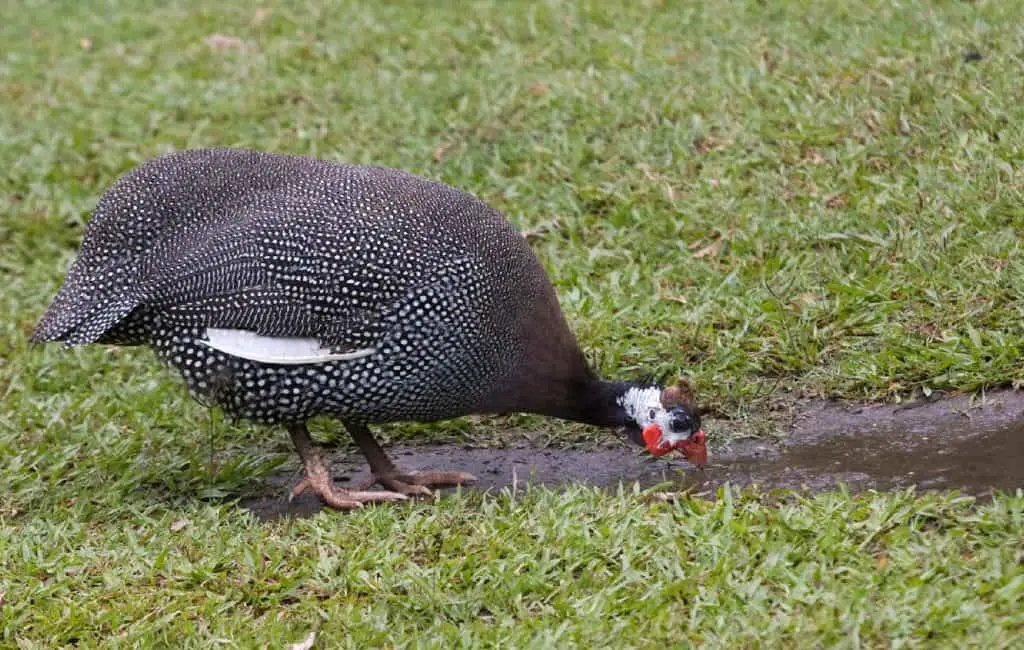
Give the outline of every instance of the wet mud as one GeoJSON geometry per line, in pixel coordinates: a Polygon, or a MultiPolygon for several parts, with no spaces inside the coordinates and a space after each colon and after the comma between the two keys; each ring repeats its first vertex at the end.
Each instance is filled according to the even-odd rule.
{"type": "MultiPolygon", "coordinates": [[[[495,490],[515,486],[586,484],[608,488],[639,483],[643,488],[670,482],[669,489],[711,496],[723,484],[771,489],[822,490],[844,485],[855,491],[871,489],[886,490],[916,486],[922,489],[958,489],[980,496],[1024,487],[1024,391],[1004,391],[979,398],[959,397],[912,405],[853,406],[822,402],[803,405],[795,419],[789,436],[779,443],[762,440],[738,440],[721,447],[712,438],[710,465],[701,472],[682,459],[655,459],[633,447],[581,450],[520,446],[505,448],[468,448],[460,445],[390,447],[389,454],[404,470],[455,470],[472,472],[478,479],[472,490],[495,490]]],[[[296,472],[274,477],[263,494],[243,500],[242,505],[261,517],[311,514],[321,508],[318,498],[308,494],[289,504],[286,497],[289,487],[300,479],[296,472]]],[[[356,453],[332,460],[332,472],[341,485],[357,485],[368,477],[365,461],[356,453]]]]}

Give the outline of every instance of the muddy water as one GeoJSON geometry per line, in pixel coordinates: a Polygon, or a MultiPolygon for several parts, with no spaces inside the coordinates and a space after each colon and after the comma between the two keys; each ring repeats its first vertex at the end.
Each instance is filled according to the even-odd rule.
{"type": "MultiPolygon", "coordinates": [[[[525,446],[500,449],[465,448],[460,446],[398,447],[389,450],[398,465],[409,470],[466,470],[479,477],[473,489],[493,490],[511,486],[543,485],[552,487],[577,483],[609,487],[637,482],[644,487],[667,482],[699,494],[710,494],[726,482],[738,486],[757,485],[765,489],[783,488],[821,490],[844,484],[854,490],[903,488],[914,485],[924,489],[959,489],[978,495],[1024,488],[1024,393],[1007,393],[991,397],[982,408],[964,399],[938,402],[912,408],[893,406],[854,409],[823,403],[805,407],[785,442],[778,444],[756,441],[738,441],[725,448],[712,448],[711,464],[702,472],[680,459],[654,459],[630,447],[592,450],[541,449],[525,446]]],[[[297,475],[276,476],[266,494],[242,501],[259,516],[312,513],[320,508],[318,500],[310,494],[289,505],[284,496],[297,475]]],[[[335,460],[331,468],[340,484],[356,484],[367,477],[365,462],[358,455],[335,460]]]]}
{"type": "Polygon", "coordinates": [[[737,484],[758,484],[768,488],[795,488],[826,489],[842,483],[854,489],[894,489],[913,485],[927,489],[957,488],[977,495],[997,490],[1009,491],[1024,487],[1024,421],[1015,425],[998,425],[921,433],[897,427],[880,427],[865,431],[852,430],[843,434],[791,440],[762,458],[739,455],[724,459],[720,466],[722,475],[694,480],[695,485],[715,486],[727,480],[737,484]]]}

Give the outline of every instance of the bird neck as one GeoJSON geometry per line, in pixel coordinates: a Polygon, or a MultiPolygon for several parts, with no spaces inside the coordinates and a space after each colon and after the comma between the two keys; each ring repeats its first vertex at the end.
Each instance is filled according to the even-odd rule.
{"type": "Polygon", "coordinates": [[[482,411],[498,413],[527,412],[602,427],[621,427],[631,420],[629,396],[650,386],[632,382],[609,381],[599,378],[583,357],[582,353],[576,353],[568,363],[525,363],[507,383],[483,401],[482,411]]]}
{"type": "Polygon", "coordinates": [[[541,403],[532,405],[529,411],[539,414],[601,427],[621,427],[633,420],[629,408],[629,395],[650,388],[639,383],[602,380],[594,376],[588,376],[583,378],[576,378],[547,393],[548,398],[541,403]]]}
{"type": "Polygon", "coordinates": [[[636,390],[641,390],[645,387],[633,382],[611,381],[594,378],[577,388],[564,413],[556,416],[565,419],[602,427],[621,427],[630,422],[632,417],[628,407],[628,395],[636,390]]]}

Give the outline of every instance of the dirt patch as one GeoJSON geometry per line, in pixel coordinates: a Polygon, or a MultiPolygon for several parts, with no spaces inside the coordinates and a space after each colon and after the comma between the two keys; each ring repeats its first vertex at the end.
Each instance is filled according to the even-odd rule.
{"type": "MultiPolygon", "coordinates": [[[[899,488],[915,485],[925,489],[959,489],[978,495],[1024,487],[1024,392],[1002,391],[983,398],[958,397],[908,405],[852,406],[821,402],[803,405],[789,435],[781,444],[758,440],[739,440],[718,449],[713,440],[711,464],[702,472],[680,459],[655,459],[631,446],[586,451],[522,446],[501,449],[448,446],[400,446],[389,449],[393,458],[405,470],[467,470],[478,477],[474,490],[495,490],[511,486],[542,485],[551,487],[574,483],[610,487],[638,482],[643,488],[669,481],[677,488],[710,495],[722,484],[776,488],[822,490],[845,484],[854,490],[899,488]]],[[[272,479],[268,494],[243,500],[243,505],[262,517],[313,513],[321,508],[318,499],[309,494],[290,504],[286,501],[287,488],[299,479],[298,474],[283,474],[272,479]]],[[[358,453],[333,460],[332,471],[341,484],[357,484],[368,476],[365,463],[358,453]]]]}

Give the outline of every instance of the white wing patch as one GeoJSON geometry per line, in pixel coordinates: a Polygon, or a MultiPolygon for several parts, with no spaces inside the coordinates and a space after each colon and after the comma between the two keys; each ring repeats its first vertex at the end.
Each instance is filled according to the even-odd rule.
{"type": "Polygon", "coordinates": [[[377,348],[367,348],[341,353],[332,352],[329,348],[324,348],[316,338],[267,337],[247,330],[208,328],[206,332],[207,340],[199,340],[198,342],[232,356],[262,363],[285,365],[311,364],[332,361],[345,361],[359,359],[373,354],[377,348]]]}

